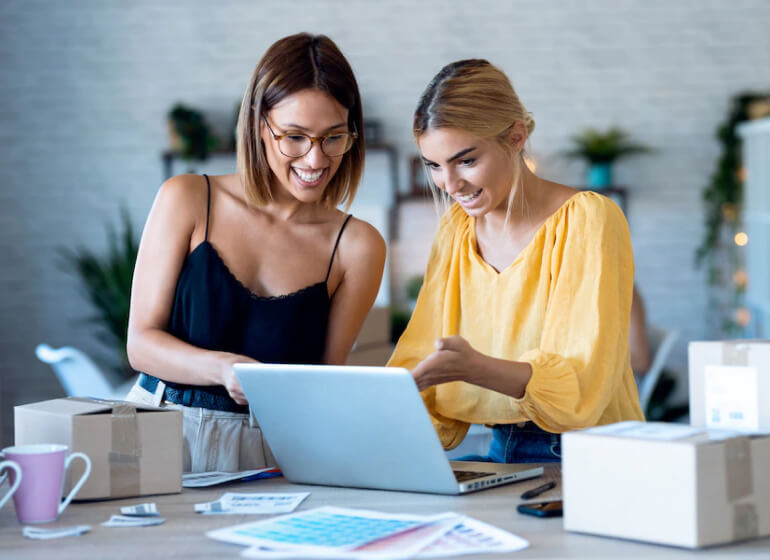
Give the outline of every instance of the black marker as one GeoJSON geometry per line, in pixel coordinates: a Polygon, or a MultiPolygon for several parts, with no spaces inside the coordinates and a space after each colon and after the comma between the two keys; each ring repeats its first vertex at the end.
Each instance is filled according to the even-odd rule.
{"type": "Polygon", "coordinates": [[[552,481],[530,490],[525,492],[520,495],[521,499],[528,500],[533,498],[555,487],[556,483],[552,481]]]}

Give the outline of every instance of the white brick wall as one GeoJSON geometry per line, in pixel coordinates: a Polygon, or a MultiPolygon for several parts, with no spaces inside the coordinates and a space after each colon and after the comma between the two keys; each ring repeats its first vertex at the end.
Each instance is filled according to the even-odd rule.
{"type": "MultiPolygon", "coordinates": [[[[72,279],[55,266],[56,247],[84,243],[96,248],[103,246],[103,223],[116,220],[119,203],[127,202],[137,222],[142,223],[162,177],[159,154],[166,145],[165,112],[178,99],[206,110],[221,132],[229,125],[231,111],[261,53],[278,37],[301,30],[327,33],[337,41],[357,71],[368,117],[383,120],[385,137],[396,144],[404,162],[414,151],[410,132],[413,107],[428,79],[447,61],[472,56],[487,57],[507,71],[538,124],[531,145],[543,176],[573,184],[581,183],[581,168],[553,156],[580,126],[618,124],[632,130],[639,140],[661,148],[660,155],[629,160],[617,167],[617,180],[631,190],[629,217],[637,262],[637,276],[653,322],[683,329],[683,339],[703,338],[704,276],[692,269],[692,255],[701,233],[700,191],[709,178],[718,151],[713,132],[726,113],[728,97],[745,88],[768,88],[770,61],[770,3],[763,1],[499,1],[453,2],[449,0],[329,2],[294,0],[207,2],[6,0],[0,4],[0,142],[0,441],[11,442],[11,405],[61,394],[51,372],[35,360],[32,349],[39,342],[74,345],[96,355],[99,347],[82,319],[88,313],[72,279]]],[[[422,227],[392,251],[394,271],[422,270],[434,226],[405,208],[401,220],[422,227]]],[[[675,364],[685,371],[684,342],[676,349],[675,364]]]]}

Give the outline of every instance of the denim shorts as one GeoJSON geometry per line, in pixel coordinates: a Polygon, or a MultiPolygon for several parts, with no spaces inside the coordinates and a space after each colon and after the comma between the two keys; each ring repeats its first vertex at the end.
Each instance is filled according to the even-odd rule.
{"type": "Polygon", "coordinates": [[[468,455],[454,460],[493,462],[500,463],[549,463],[561,461],[561,435],[544,431],[532,422],[523,422],[515,424],[494,425],[493,430],[493,437],[488,455],[468,455]]]}

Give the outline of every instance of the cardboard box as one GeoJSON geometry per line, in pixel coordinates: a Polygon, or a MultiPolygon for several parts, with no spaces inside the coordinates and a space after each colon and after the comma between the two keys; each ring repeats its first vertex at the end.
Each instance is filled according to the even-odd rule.
{"type": "Polygon", "coordinates": [[[565,434],[562,439],[564,522],[565,530],[692,548],[722,544],[770,534],[770,436],[710,430],[679,424],[624,422],[565,434]]]}
{"type": "Polygon", "coordinates": [[[354,346],[354,350],[378,344],[390,343],[391,320],[389,307],[376,306],[371,309],[364,322],[354,346]]]}
{"type": "MultiPolygon", "coordinates": [[[[110,401],[87,398],[70,397],[51,400],[14,407],[16,445],[40,443],[59,443],[69,446],[70,452],[79,451],[88,455],[92,462],[92,473],[75,498],[79,500],[111,498],[181,492],[182,460],[182,415],[180,411],[141,405],[124,401],[110,401]]],[[[65,481],[64,493],[66,495],[84,471],[83,461],[74,461],[65,481]]]]}
{"type": "Polygon", "coordinates": [[[347,365],[364,366],[385,366],[391,355],[395,347],[388,342],[376,344],[356,347],[352,350],[348,356],[347,365]]]}
{"type": "Polygon", "coordinates": [[[691,342],[688,349],[689,361],[690,423],[694,426],[731,429],[748,432],[770,432],[770,382],[770,341],[748,340],[727,341],[691,342]]]}

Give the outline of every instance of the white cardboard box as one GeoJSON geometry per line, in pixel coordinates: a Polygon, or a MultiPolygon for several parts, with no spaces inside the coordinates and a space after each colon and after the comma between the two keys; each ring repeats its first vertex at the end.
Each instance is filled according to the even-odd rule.
{"type": "Polygon", "coordinates": [[[624,422],[565,434],[562,440],[564,523],[565,530],[692,548],[723,544],[770,534],[770,436],[720,432],[679,424],[624,422]]]}
{"type": "Polygon", "coordinates": [[[730,429],[748,432],[770,432],[770,341],[750,340],[730,341],[693,341],[688,348],[689,360],[690,423],[695,426],[730,429]]]}
{"type": "MultiPolygon", "coordinates": [[[[90,476],[74,498],[78,500],[112,498],[181,492],[182,464],[182,416],[179,410],[152,407],[123,401],[111,401],[87,398],[70,397],[50,400],[15,407],[15,444],[56,443],[67,445],[70,452],[83,452],[91,458],[92,468],[90,476]]],[[[67,494],[84,471],[83,461],[74,461],[67,473],[63,493],[67,494]]]]}

